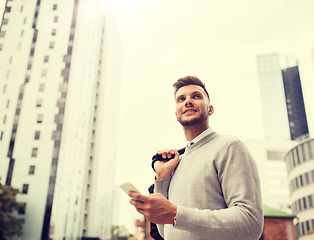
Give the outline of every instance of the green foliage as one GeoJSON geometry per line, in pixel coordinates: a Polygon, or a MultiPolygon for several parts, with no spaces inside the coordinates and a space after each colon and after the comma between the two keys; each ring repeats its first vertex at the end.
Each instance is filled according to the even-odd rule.
{"type": "Polygon", "coordinates": [[[16,202],[16,194],[19,193],[19,190],[11,187],[11,186],[2,185],[0,181],[0,240],[6,240],[10,239],[14,236],[16,235],[18,236],[22,235],[22,225],[23,221],[22,219],[18,219],[12,216],[12,212],[18,210],[21,205],[16,202]]]}
{"type": "Polygon", "coordinates": [[[115,239],[126,239],[131,235],[127,232],[129,231],[124,227],[126,226],[117,226],[117,225],[112,227],[112,238],[115,239]]]}

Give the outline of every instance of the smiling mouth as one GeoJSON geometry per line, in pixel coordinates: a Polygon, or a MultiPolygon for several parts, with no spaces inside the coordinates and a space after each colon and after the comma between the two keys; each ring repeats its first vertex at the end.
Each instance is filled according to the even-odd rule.
{"type": "Polygon", "coordinates": [[[198,111],[191,109],[188,110],[184,111],[184,114],[194,113],[198,111]]]}

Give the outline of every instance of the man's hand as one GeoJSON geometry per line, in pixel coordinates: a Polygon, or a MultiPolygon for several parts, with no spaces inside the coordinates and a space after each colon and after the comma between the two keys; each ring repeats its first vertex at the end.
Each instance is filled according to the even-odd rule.
{"type": "Polygon", "coordinates": [[[177,211],[177,206],[174,205],[169,201],[161,194],[151,194],[147,196],[134,192],[129,192],[129,196],[135,199],[130,199],[130,203],[135,207],[137,211],[145,216],[148,221],[158,224],[174,224],[174,216],[176,215],[177,211]]]}
{"type": "Polygon", "coordinates": [[[162,155],[162,156],[164,159],[169,158],[174,154],[175,155],[174,158],[168,161],[157,161],[154,163],[154,167],[156,172],[156,178],[157,180],[169,177],[171,176],[171,174],[174,170],[180,161],[179,158],[180,155],[176,149],[170,149],[166,148],[157,152],[157,154],[162,155]]]}

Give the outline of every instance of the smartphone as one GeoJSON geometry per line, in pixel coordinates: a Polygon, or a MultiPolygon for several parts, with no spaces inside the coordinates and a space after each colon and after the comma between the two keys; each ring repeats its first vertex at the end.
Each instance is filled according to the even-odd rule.
{"type": "Polygon", "coordinates": [[[136,188],[135,188],[133,184],[129,182],[123,184],[121,184],[120,187],[127,195],[129,192],[130,191],[132,191],[140,193],[140,191],[136,188]]]}

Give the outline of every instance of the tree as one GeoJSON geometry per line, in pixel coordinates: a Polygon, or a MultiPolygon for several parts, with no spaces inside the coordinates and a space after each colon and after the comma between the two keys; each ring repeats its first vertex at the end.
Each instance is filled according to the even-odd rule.
{"type": "Polygon", "coordinates": [[[133,236],[127,232],[129,231],[124,227],[126,226],[118,226],[116,225],[112,227],[112,239],[117,240],[126,240],[129,236],[133,236]]]}
{"type": "MultiPolygon", "coordinates": [[[[17,211],[19,208],[23,207],[23,204],[20,204],[16,202],[16,194],[19,193],[19,190],[7,185],[2,185],[0,181],[0,240],[8,240],[12,238],[12,237],[16,235],[18,236],[22,235],[22,227],[23,219],[18,219],[16,218],[12,215],[13,211],[17,211]]],[[[0,180],[1,182],[1,177],[0,180]]]]}

